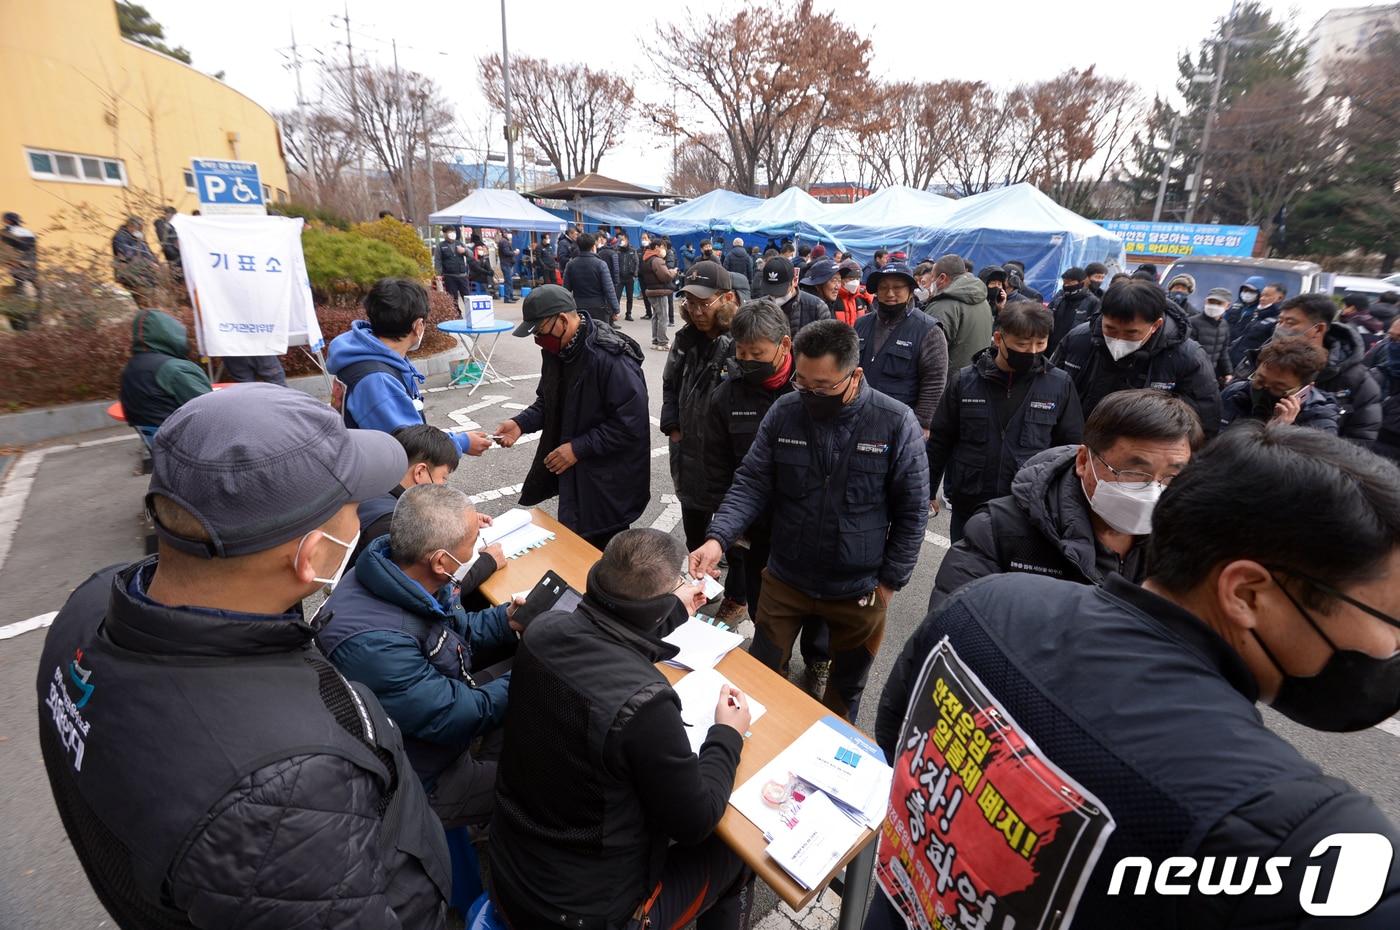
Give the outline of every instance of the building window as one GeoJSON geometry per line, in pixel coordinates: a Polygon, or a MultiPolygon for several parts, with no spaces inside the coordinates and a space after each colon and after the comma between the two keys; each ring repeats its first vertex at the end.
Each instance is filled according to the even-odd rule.
{"type": "Polygon", "coordinates": [[[265,184],[261,185],[262,195],[264,203],[271,201],[271,192],[269,186],[265,184]]]}
{"type": "Polygon", "coordinates": [[[276,189],[277,203],[286,203],[288,199],[287,192],[281,189],[276,189]]]}
{"type": "Polygon", "coordinates": [[[191,170],[185,170],[182,172],[185,189],[190,192],[196,192],[197,190],[193,173],[191,170]]]}
{"type": "Polygon", "coordinates": [[[26,149],[31,177],[42,180],[55,180],[71,182],[125,186],[126,182],[123,163],[116,159],[47,150],[26,149]]]}

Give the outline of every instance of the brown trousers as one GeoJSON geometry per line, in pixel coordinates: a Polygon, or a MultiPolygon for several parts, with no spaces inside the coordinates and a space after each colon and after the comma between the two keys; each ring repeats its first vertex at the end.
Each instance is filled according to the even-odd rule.
{"type": "Polygon", "coordinates": [[[857,598],[833,600],[812,597],[784,583],[765,570],[755,619],[756,633],[750,651],[753,656],[775,671],[785,667],[805,621],[818,617],[826,622],[829,630],[832,665],[822,703],[837,714],[854,722],[870,667],[882,641],[886,619],[886,608],[879,606],[872,593],[870,604],[862,606],[857,598]]]}

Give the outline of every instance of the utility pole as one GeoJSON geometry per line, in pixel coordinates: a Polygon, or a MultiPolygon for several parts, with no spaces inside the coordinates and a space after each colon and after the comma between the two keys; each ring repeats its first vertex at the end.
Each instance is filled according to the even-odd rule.
{"type": "Polygon", "coordinates": [[[514,150],[515,128],[512,116],[512,99],[510,75],[510,63],[507,36],[506,1],[501,0],[502,50],[502,63],[504,100],[505,134],[507,154],[508,188],[512,191],[516,190],[516,180],[514,150]]]}
{"type": "Polygon", "coordinates": [[[434,174],[434,163],[432,155],[429,131],[426,119],[426,94],[421,94],[419,98],[419,117],[423,132],[423,142],[427,167],[431,211],[435,213],[438,209],[438,203],[437,192],[434,174]]]}
{"type": "Polygon", "coordinates": [[[1237,4],[1237,0],[1232,0],[1229,16],[1224,26],[1222,39],[1217,48],[1215,76],[1212,91],[1211,99],[1202,133],[1201,147],[1184,222],[1192,224],[1206,176],[1204,170],[1209,149],[1210,139],[1217,112],[1226,63],[1231,47],[1237,4]]]}
{"type": "Polygon", "coordinates": [[[299,108],[305,106],[305,100],[303,92],[301,69],[301,63],[296,42],[294,26],[291,26],[291,49],[293,60],[293,69],[296,80],[297,94],[296,101],[299,108]]]}
{"type": "Polygon", "coordinates": [[[348,9],[348,0],[345,0],[343,8],[344,12],[343,18],[345,26],[347,51],[348,55],[352,113],[355,121],[355,139],[360,185],[364,199],[364,207],[368,212],[368,185],[364,167],[363,143],[360,137],[360,113],[358,105],[358,83],[356,75],[351,25],[348,9]]]}
{"type": "MultiPolygon", "coordinates": [[[[414,144],[410,136],[406,141],[403,162],[403,177],[405,200],[405,214],[404,221],[414,225],[413,214],[415,210],[412,181],[414,144]]],[[[396,106],[402,114],[409,104],[404,90],[402,76],[398,59],[396,38],[391,38],[391,44],[393,57],[396,106]]]]}
{"type": "Polygon", "coordinates": [[[1160,222],[1171,169],[1171,163],[1174,157],[1181,121],[1180,116],[1175,116],[1173,120],[1169,146],[1163,162],[1153,215],[1152,222],[1160,222]]]}

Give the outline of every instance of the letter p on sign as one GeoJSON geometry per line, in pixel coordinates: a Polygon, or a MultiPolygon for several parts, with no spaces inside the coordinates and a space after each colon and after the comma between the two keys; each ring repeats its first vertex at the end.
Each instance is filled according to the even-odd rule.
{"type": "Polygon", "coordinates": [[[227,189],[227,183],[220,177],[212,175],[203,175],[202,179],[205,186],[206,200],[211,201],[217,200],[220,194],[224,193],[227,189]]]}
{"type": "Polygon", "coordinates": [[[1314,900],[1321,871],[1321,866],[1309,865],[1305,870],[1300,891],[1300,906],[1311,916],[1348,917],[1363,915],[1375,906],[1383,892],[1393,855],[1391,844],[1387,837],[1374,833],[1337,833],[1324,838],[1312,848],[1309,858],[1316,859],[1334,847],[1339,851],[1327,898],[1320,902],[1314,900]]]}

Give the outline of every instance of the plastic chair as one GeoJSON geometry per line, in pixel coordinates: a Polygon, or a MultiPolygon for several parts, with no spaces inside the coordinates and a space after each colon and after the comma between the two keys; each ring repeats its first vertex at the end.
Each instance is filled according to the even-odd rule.
{"type": "Polygon", "coordinates": [[[507,926],[496,909],[488,894],[482,893],[472,905],[467,914],[466,923],[467,930],[508,930],[507,926]]]}
{"type": "Polygon", "coordinates": [[[446,830],[446,837],[450,855],[452,871],[452,893],[448,905],[465,915],[484,897],[478,857],[467,826],[446,830]]]}

